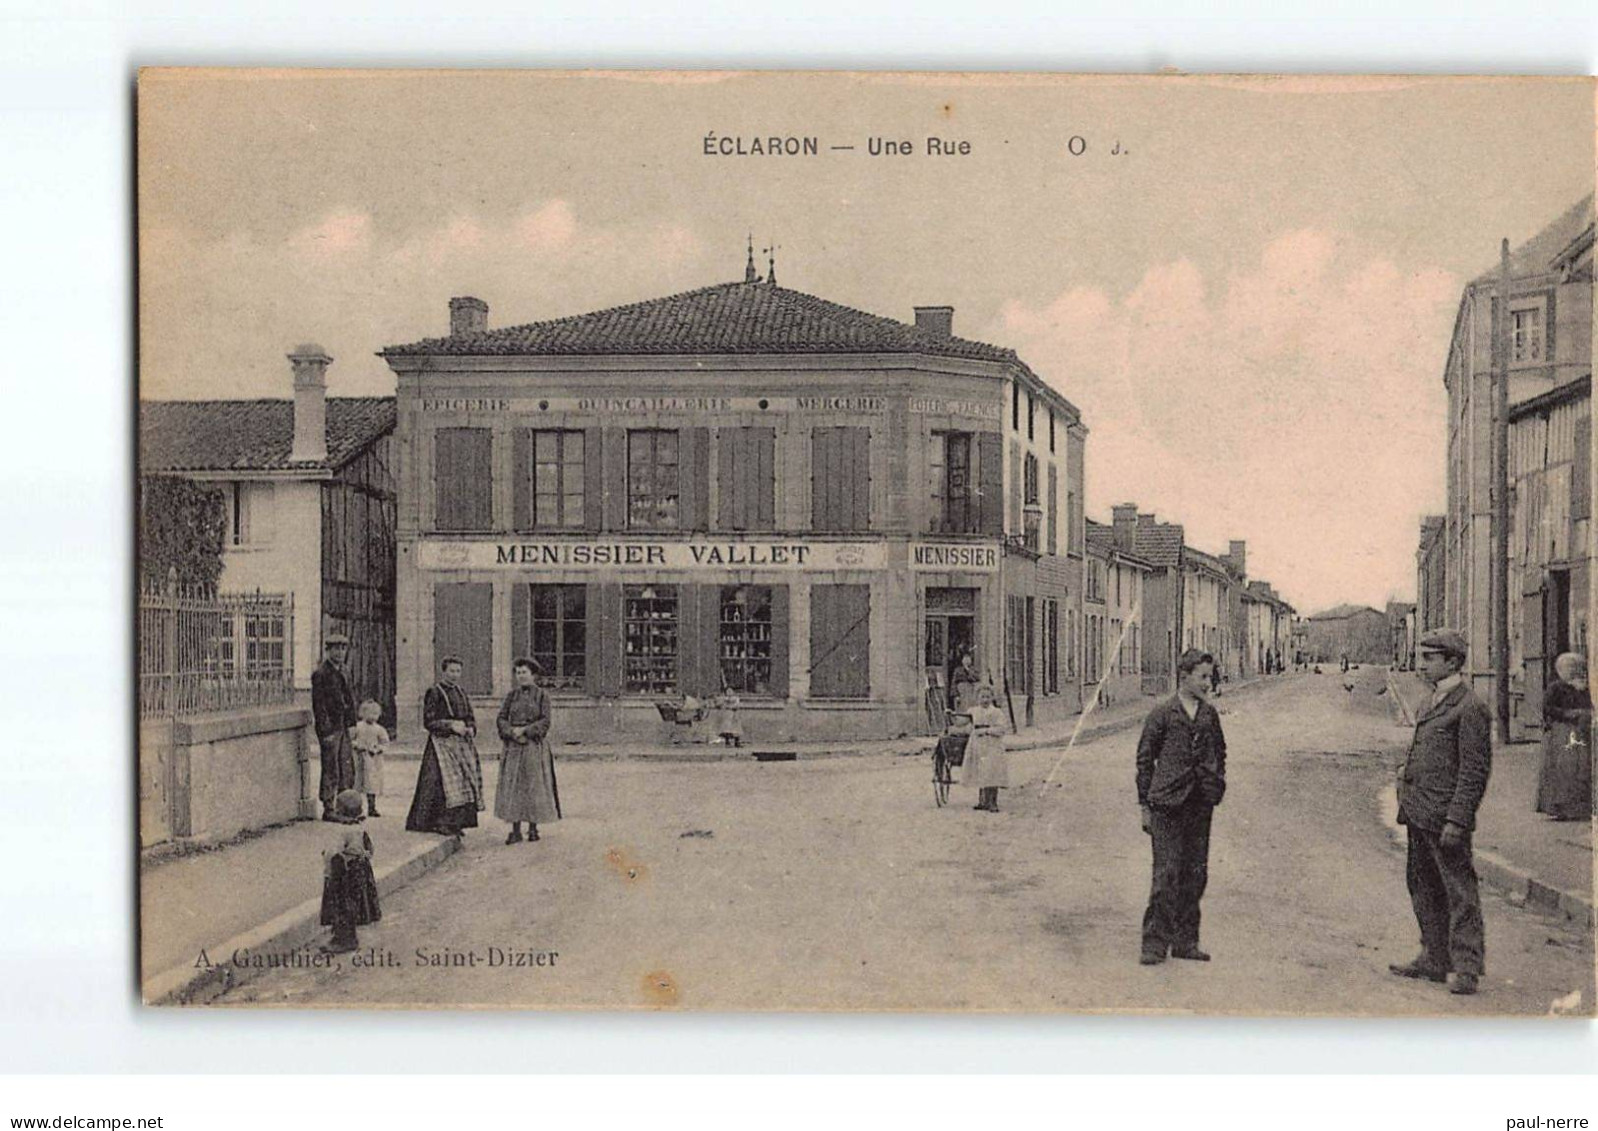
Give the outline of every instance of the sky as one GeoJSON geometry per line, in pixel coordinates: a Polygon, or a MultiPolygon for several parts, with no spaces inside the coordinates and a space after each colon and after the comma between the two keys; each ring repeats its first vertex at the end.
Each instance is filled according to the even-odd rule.
{"type": "Polygon", "coordinates": [[[564,316],[743,277],[746,233],[774,251],[779,284],[908,322],[915,305],[953,305],[955,334],[1010,347],[1081,410],[1088,428],[1087,515],[1105,522],[1119,501],[1185,525],[1188,543],[1214,553],[1245,539],[1251,576],[1269,581],[1305,614],[1339,603],[1413,599],[1419,517],[1443,510],[1447,350],[1464,283],[1496,264],[1499,239],[1525,240],[1594,188],[1594,86],[1586,79],[1063,78],[1031,75],[581,74],[145,71],[138,92],[140,387],[143,398],[290,396],[289,350],[311,340],[331,353],[330,395],[390,394],[395,384],[377,349],[447,332],[447,299],[469,293],[487,301],[491,327],[564,316]],[[817,156],[706,156],[724,138],[817,137],[817,156]],[[871,156],[871,138],[912,141],[913,156],[871,156]],[[930,137],[971,143],[965,155],[927,155],[930,137]]]}

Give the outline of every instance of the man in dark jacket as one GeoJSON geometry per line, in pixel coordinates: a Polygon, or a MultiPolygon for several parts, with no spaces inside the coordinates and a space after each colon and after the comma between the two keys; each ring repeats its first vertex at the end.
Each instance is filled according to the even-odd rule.
{"type": "Polygon", "coordinates": [[[350,737],[357,720],[356,707],[344,670],[349,648],[348,638],[335,632],[324,640],[325,660],[312,674],[312,702],[313,718],[321,755],[321,779],[318,794],[323,807],[323,820],[336,821],[333,804],[340,791],[356,788],[356,763],[350,737]]]}
{"type": "Polygon", "coordinates": [[[1136,781],[1143,830],[1151,836],[1153,859],[1151,895],[1143,922],[1141,964],[1150,965],[1164,962],[1167,956],[1206,962],[1211,956],[1199,948],[1200,901],[1207,883],[1207,863],[1212,812],[1224,795],[1226,747],[1218,714],[1206,698],[1215,664],[1211,654],[1190,648],[1177,661],[1178,693],[1154,708],[1147,717],[1138,747],[1136,781]]]}
{"type": "Polygon", "coordinates": [[[1440,630],[1425,634],[1419,642],[1416,669],[1435,689],[1430,703],[1418,716],[1413,741],[1398,780],[1399,821],[1408,828],[1407,884],[1421,932],[1422,954],[1408,964],[1389,966],[1394,975],[1442,983],[1454,972],[1453,994],[1475,994],[1484,966],[1484,927],[1471,844],[1476,814],[1487,785],[1491,764],[1491,719],[1485,706],[1465,682],[1461,673],[1468,651],[1464,636],[1453,630],[1440,630]]]}

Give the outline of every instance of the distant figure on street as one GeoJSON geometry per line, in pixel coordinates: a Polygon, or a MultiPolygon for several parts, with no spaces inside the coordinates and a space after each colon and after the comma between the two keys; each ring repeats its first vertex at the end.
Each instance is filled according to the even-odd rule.
{"type": "Polygon", "coordinates": [[[504,744],[494,804],[494,815],[512,825],[506,845],[522,842],[521,822],[528,823],[527,842],[539,841],[538,823],[556,820],[560,815],[552,752],[546,738],[552,722],[549,694],[535,682],[541,668],[533,659],[519,658],[512,667],[515,686],[505,700],[497,718],[496,729],[504,744]]]}
{"type": "Polygon", "coordinates": [[[384,790],[384,756],[390,737],[386,729],[380,725],[381,705],[374,700],[369,699],[362,702],[358,710],[359,720],[354,729],[353,745],[355,755],[359,761],[367,803],[367,816],[374,818],[381,816],[377,808],[377,798],[384,790]]]}
{"type": "Polygon", "coordinates": [[[1430,704],[1417,718],[1413,740],[1398,780],[1399,822],[1408,826],[1407,883],[1421,935],[1422,954],[1407,964],[1389,966],[1394,975],[1442,983],[1453,973],[1452,994],[1475,994],[1484,966],[1484,928],[1471,842],[1477,810],[1487,786],[1491,764],[1491,723],[1488,711],[1460,675],[1469,650],[1463,635],[1450,629],[1425,633],[1419,644],[1418,671],[1434,689],[1430,704]]]}
{"type": "Polygon", "coordinates": [[[380,921],[381,913],[372,865],[373,846],[369,836],[359,827],[362,820],[362,796],[352,789],[340,792],[335,799],[334,819],[344,826],[334,844],[324,852],[323,888],[319,923],[332,928],[331,940],[321,948],[324,954],[351,953],[358,948],[357,927],[380,921]]]}
{"type": "Polygon", "coordinates": [[[974,669],[974,656],[970,650],[966,650],[961,653],[958,665],[952,675],[950,683],[952,708],[958,712],[969,712],[976,704],[976,690],[981,681],[974,669]]]}
{"type": "Polygon", "coordinates": [[[1141,964],[1162,964],[1168,956],[1206,962],[1211,957],[1199,947],[1200,901],[1207,885],[1207,865],[1212,812],[1224,797],[1226,745],[1218,713],[1205,697],[1211,685],[1214,661],[1209,653],[1190,648],[1177,660],[1178,692],[1149,712],[1137,749],[1136,784],[1143,829],[1151,838],[1153,863],[1150,900],[1143,920],[1141,964]]]}
{"type": "Polygon", "coordinates": [[[428,737],[413,799],[406,823],[407,830],[433,832],[448,836],[459,836],[464,829],[478,827],[477,813],[484,809],[482,773],[475,741],[476,729],[475,716],[466,692],[458,683],[465,667],[459,657],[447,656],[440,664],[440,682],[429,688],[424,697],[423,721],[428,737]]]}
{"type": "Polygon", "coordinates": [[[352,749],[351,736],[357,721],[356,705],[345,673],[349,647],[348,637],[334,632],[326,637],[324,643],[325,660],[313,672],[311,681],[313,720],[320,750],[321,776],[318,794],[323,808],[322,820],[337,821],[333,802],[341,791],[360,788],[360,768],[352,749]]]}
{"type": "Polygon", "coordinates": [[[1004,737],[1008,729],[1005,713],[995,705],[995,693],[991,686],[985,683],[977,686],[975,691],[976,705],[970,708],[969,733],[962,770],[962,784],[977,788],[979,793],[976,811],[998,812],[998,790],[1010,785],[1009,754],[1004,745],[1004,737]]]}
{"type": "Polygon", "coordinates": [[[1587,820],[1592,814],[1592,753],[1590,744],[1593,718],[1593,704],[1589,690],[1586,659],[1578,653],[1564,653],[1555,660],[1556,679],[1546,691],[1543,702],[1544,751],[1539,776],[1535,810],[1557,820],[1587,820]]]}

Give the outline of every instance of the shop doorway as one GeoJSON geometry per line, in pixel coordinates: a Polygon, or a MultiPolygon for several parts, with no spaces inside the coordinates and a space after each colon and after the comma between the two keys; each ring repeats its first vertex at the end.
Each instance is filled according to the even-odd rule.
{"type": "Polygon", "coordinates": [[[973,666],[979,678],[984,675],[977,645],[976,602],[977,590],[968,588],[929,588],[926,592],[926,614],[924,628],[924,666],[928,679],[943,690],[945,704],[953,707],[953,674],[958,667],[962,656],[969,652],[973,657],[973,666]]]}

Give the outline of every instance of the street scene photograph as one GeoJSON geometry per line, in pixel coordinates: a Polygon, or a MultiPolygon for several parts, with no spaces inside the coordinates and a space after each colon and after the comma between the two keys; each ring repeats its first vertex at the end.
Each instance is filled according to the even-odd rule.
{"type": "Polygon", "coordinates": [[[140,72],[136,99],[137,343],[137,971],[145,1004],[194,1007],[974,1012],[1591,1019],[1595,1014],[1592,706],[1594,81],[1587,78],[155,69],[140,72]]]}

